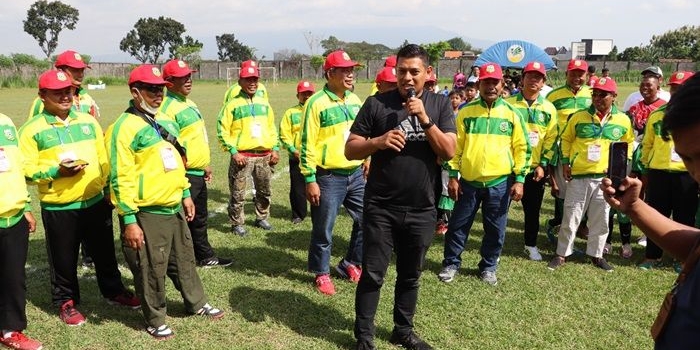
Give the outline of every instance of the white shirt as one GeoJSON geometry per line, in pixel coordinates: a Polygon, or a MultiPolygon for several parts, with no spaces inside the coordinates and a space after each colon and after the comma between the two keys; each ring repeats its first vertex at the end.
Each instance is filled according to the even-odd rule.
{"type": "MultiPolygon", "coordinates": [[[[624,102],[623,111],[626,112],[635,104],[644,99],[639,91],[636,91],[631,94],[628,97],[624,102]]],[[[657,93],[657,97],[665,101],[670,101],[670,93],[660,88],[657,93]]]]}

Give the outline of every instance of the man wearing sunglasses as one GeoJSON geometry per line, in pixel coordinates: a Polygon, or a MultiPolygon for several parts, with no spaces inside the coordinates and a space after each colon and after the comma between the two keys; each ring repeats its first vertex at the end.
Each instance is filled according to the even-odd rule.
{"type": "Polygon", "coordinates": [[[107,298],[109,303],[138,308],[140,304],[139,299],[126,289],[122,283],[114,251],[112,220],[112,210],[103,192],[106,186],[109,164],[105,151],[102,128],[93,117],[72,108],[75,90],[71,77],[63,71],[49,69],[39,77],[39,94],[44,106],[42,112],[31,118],[19,131],[19,143],[22,154],[25,177],[38,187],[42,219],[45,231],[52,288],[52,303],[59,308],[60,319],[69,326],[79,326],[85,322],[85,317],[75,308],[81,300],[77,270],[78,250],[81,240],[85,239],[92,249],[98,286],[102,295],[107,298]]]}
{"type": "Polygon", "coordinates": [[[586,211],[589,219],[589,232],[586,252],[595,266],[608,272],[614,270],[602,256],[608,232],[609,213],[610,207],[605,200],[600,186],[608,165],[609,149],[611,142],[622,141],[628,143],[628,159],[631,159],[634,136],[630,120],[624,113],[620,112],[614,104],[617,93],[616,82],[610,78],[600,78],[593,87],[591,107],[576,112],[570,116],[569,120],[561,134],[561,160],[564,179],[568,182],[566,195],[563,206],[563,219],[558,235],[557,254],[548,265],[549,269],[554,270],[564,265],[566,257],[572,254],[576,231],[586,211]]]}
{"type": "Polygon", "coordinates": [[[207,185],[212,179],[212,171],[210,165],[210,153],[207,133],[203,118],[196,104],[188,98],[192,90],[192,73],[197,71],[191,69],[187,63],[177,58],[166,63],[163,68],[163,78],[172,85],[167,85],[167,91],[160,107],[160,112],[157,116],[158,120],[173,124],[178,130],[178,141],[185,146],[186,156],[186,175],[190,183],[190,193],[195,206],[195,218],[187,223],[192,235],[195,255],[198,266],[206,267],[227,266],[233,264],[231,259],[217,257],[208,240],[207,227],[208,212],[207,207],[208,192],[207,185]]]}
{"type": "Polygon", "coordinates": [[[187,312],[213,319],[223,318],[224,311],[214,308],[209,303],[196,269],[192,238],[186,222],[194,220],[195,207],[190,195],[190,184],[185,176],[184,151],[172,134],[178,128],[158,124],[155,118],[164,96],[163,86],[171,84],[163,80],[159,68],[149,65],[140,65],[132,71],[129,78],[129,87],[132,99],[128,108],[107,130],[105,137],[110,164],[109,180],[112,202],[118,209],[123,253],[133,275],[137,293],[141,299],[147,333],[158,339],[172,338],[175,334],[165,323],[166,312],[165,283],[166,274],[171,279],[183,298],[187,312]]]}

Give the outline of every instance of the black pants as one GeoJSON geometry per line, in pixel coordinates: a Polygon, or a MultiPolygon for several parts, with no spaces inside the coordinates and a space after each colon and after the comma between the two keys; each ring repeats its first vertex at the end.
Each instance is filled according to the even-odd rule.
{"type": "Polygon", "coordinates": [[[118,268],[115,254],[111,208],[104,200],[100,200],[91,207],[71,210],[50,210],[42,209],[42,216],[45,234],[52,288],[52,301],[54,305],[59,306],[69,300],[73,300],[77,305],[80,301],[80,294],[77,273],[77,264],[79,253],[79,246],[82,239],[86,239],[93,255],[98,285],[102,295],[107,298],[113,297],[123,292],[125,288],[121,281],[121,275],[118,268]]]}
{"type": "MultiPolygon", "coordinates": [[[[693,227],[698,204],[698,185],[687,172],[668,172],[659,170],[649,169],[647,176],[646,200],[649,205],[667,217],[672,217],[674,221],[693,227]]],[[[660,259],[663,254],[663,250],[651,240],[647,239],[647,244],[645,257],[648,259],[660,259]]]]}
{"type": "Polygon", "coordinates": [[[207,184],[203,176],[187,174],[187,177],[190,183],[190,194],[195,206],[195,216],[193,220],[187,223],[193,240],[194,250],[196,260],[199,261],[210,258],[215,256],[213,249],[209,243],[207,230],[208,210],[207,208],[208,196],[207,184]]]}
{"type": "Polygon", "coordinates": [[[26,304],[26,283],[25,264],[27,259],[29,226],[24,216],[18,223],[11,227],[7,228],[0,228],[0,281],[2,281],[2,286],[0,289],[0,329],[20,331],[26,329],[27,323],[25,308],[26,304]]]}
{"type": "Polygon", "coordinates": [[[373,338],[375,331],[374,320],[385,275],[392,256],[392,251],[396,253],[396,266],[397,276],[395,288],[393,317],[394,323],[394,332],[406,336],[413,328],[413,317],[415,313],[418,295],[419,279],[423,268],[426,252],[432,241],[436,222],[436,209],[416,212],[405,212],[393,211],[378,205],[366,203],[364,208],[363,227],[364,240],[363,244],[362,275],[356,290],[355,307],[356,316],[354,330],[355,337],[359,340],[373,338]]]}
{"type": "Polygon", "coordinates": [[[305,180],[300,171],[299,162],[293,155],[290,155],[289,161],[290,187],[289,197],[292,213],[292,219],[297,219],[295,218],[304,219],[307,215],[307,208],[306,189],[305,180]]]}
{"type": "Polygon", "coordinates": [[[531,172],[526,176],[523,190],[522,205],[524,213],[524,238],[526,246],[535,247],[537,243],[537,238],[540,227],[540,214],[545,188],[545,179],[543,178],[538,181],[534,181],[534,172],[531,172]]]}

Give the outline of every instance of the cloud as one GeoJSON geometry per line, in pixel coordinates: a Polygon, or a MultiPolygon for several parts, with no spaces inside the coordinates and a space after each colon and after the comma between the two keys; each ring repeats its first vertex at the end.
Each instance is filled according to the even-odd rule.
{"type": "Polygon", "coordinates": [[[691,2],[687,0],[667,0],[667,2],[668,6],[674,9],[687,9],[694,8],[694,4],[691,2]]]}

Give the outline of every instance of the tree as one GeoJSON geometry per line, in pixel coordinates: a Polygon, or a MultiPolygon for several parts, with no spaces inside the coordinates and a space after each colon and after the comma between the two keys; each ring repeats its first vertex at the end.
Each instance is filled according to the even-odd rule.
{"type": "Polygon", "coordinates": [[[461,51],[472,51],[472,46],[470,43],[466,42],[460,37],[455,37],[445,41],[450,45],[452,50],[461,51]]]}
{"type": "Polygon", "coordinates": [[[426,44],[420,45],[427,51],[430,64],[434,66],[439,59],[443,56],[445,51],[450,49],[451,47],[449,43],[445,41],[439,41],[441,42],[433,43],[426,44]]]}
{"type": "Polygon", "coordinates": [[[173,58],[177,58],[187,62],[192,66],[199,66],[202,60],[200,53],[203,47],[203,43],[199,42],[198,40],[194,39],[190,36],[185,36],[183,44],[178,46],[175,48],[173,58]]]}
{"type": "Polygon", "coordinates": [[[612,61],[616,61],[618,58],[618,50],[617,46],[613,46],[613,47],[607,56],[606,59],[612,61]]]}
{"type": "Polygon", "coordinates": [[[622,51],[623,52],[618,55],[619,60],[624,61],[640,61],[642,58],[643,54],[643,50],[641,46],[637,46],[633,47],[629,47],[622,51]]]}
{"type": "Polygon", "coordinates": [[[216,36],[216,40],[218,49],[218,57],[220,61],[242,61],[254,58],[254,49],[241,43],[236,39],[234,34],[223,34],[219,36],[216,36]]]}
{"type": "Polygon", "coordinates": [[[669,31],[658,36],[654,35],[650,41],[650,47],[658,52],[661,58],[691,59],[696,60],[700,59],[700,27],[686,25],[677,29],[669,31]]]}
{"type": "Polygon", "coordinates": [[[48,2],[45,0],[39,0],[32,4],[27,12],[27,19],[23,21],[24,27],[24,31],[30,35],[38,41],[40,47],[48,59],[57,47],[59,34],[64,29],[74,30],[79,18],[79,11],[75,8],[69,5],[64,4],[59,1],[48,2]]]}
{"type": "Polygon", "coordinates": [[[176,48],[183,44],[182,34],[186,31],[183,24],[170,18],[161,16],[157,18],[142,18],[137,21],[133,28],[120,42],[120,50],[129,54],[141,62],[157,63],[161,55],[169,48],[171,57],[174,56],[176,48]]]}
{"type": "Polygon", "coordinates": [[[332,52],[340,49],[344,49],[344,48],[346,44],[345,42],[341,41],[334,36],[329,36],[329,38],[324,40],[320,40],[321,47],[325,50],[323,54],[323,56],[327,56],[328,54],[332,52]]]}

